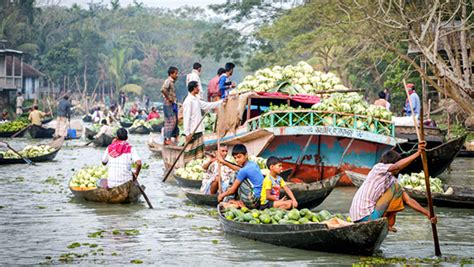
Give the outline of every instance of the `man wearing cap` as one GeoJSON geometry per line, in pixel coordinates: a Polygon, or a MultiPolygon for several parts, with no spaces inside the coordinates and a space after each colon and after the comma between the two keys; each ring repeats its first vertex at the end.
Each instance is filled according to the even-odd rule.
{"type": "Polygon", "coordinates": [[[406,116],[411,116],[410,100],[413,108],[414,114],[415,112],[415,117],[417,117],[418,119],[420,112],[420,101],[419,97],[416,92],[414,84],[410,83],[405,86],[407,87],[410,97],[409,95],[410,101],[407,97],[404,109],[406,116]]]}

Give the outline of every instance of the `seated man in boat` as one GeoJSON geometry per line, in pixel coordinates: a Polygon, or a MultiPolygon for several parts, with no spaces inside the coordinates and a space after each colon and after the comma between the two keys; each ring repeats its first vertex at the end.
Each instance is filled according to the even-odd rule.
{"type": "MultiPolygon", "coordinates": [[[[202,185],[200,191],[205,194],[216,194],[218,191],[218,187],[219,175],[221,178],[221,185],[222,191],[226,191],[235,173],[236,172],[227,166],[221,165],[220,171],[220,175],[218,168],[219,163],[216,156],[212,156],[209,160],[203,164],[203,168],[207,171],[202,181],[202,185]]],[[[227,145],[221,144],[218,153],[221,158],[225,159],[228,153],[228,149],[227,145]]]]}
{"type": "Polygon", "coordinates": [[[389,231],[397,232],[394,226],[396,214],[404,209],[405,204],[429,218],[433,224],[437,222],[436,216],[431,218],[428,210],[424,209],[416,200],[410,198],[408,194],[404,192],[394,176],[407,166],[418,157],[421,155],[421,150],[427,144],[420,143],[418,151],[406,158],[401,159],[401,155],[391,149],[382,155],[380,162],[374,166],[363,183],[354,196],[350,210],[350,216],[353,222],[358,222],[371,221],[383,217],[387,217],[389,224],[389,231]]]}
{"type": "Polygon", "coordinates": [[[124,128],[117,129],[117,137],[112,144],[108,146],[103,156],[102,163],[104,165],[108,165],[108,179],[100,179],[98,182],[98,186],[102,188],[111,188],[119,186],[132,180],[134,181],[137,179],[140,172],[142,163],[135,149],[127,142],[128,136],[127,130],[124,128]],[[132,172],[132,163],[136,163],[136,168],[135,172],[132,172]]]}
{"type": "Polygon", "coordinates": [[[33,107],[33,111],[31,111],[28,117],[28,118],[31,123],[32,124],[38,126],[42,126],[42,121],[43,117],[50,115],[52,113],[48,112],[46,113],[39,110],[37,105],[34,105],[33,107]]]}
{"type": "Polygon", "coordinates": [[[282,162],[279,158],[271,156],[267,160],[266,164],[270,172],[264,179],[262,187],[260,202],[260,208],[261,210],[274,207],[288,210],[292,208],[296,208],[298,204],[290,188],[286,184],[282,177],[279,176],[283,168],[282,162]],[[280,200],[280,192],[282,188],[291,199],[287,201],[286,196],[280,200]]]}
{"type": "Polygon", "coordinates": [[[237,171],[236,178],[231,187],[224,192],[218,195],[218,202],[220,202],[227,196],[235,194],[238,191],[239,198],[247,207],[252,209],[260,207],[260,200],[262,185],[264,178],[258,165],[254,162],[248,160],[248,155],[246,147],[241,144],[236,144],[232,150],[232,154],[238,166],[226,161],[218,155],[218,160],[224,165],[236,171],[237,171]]]}
{"type": "Polygon", "coordinates": [[[152,107],[152,108],[146,119],[146,121],[150,121],[151,120],[160,118],[160,116],[158,112],[157,111],[156,107],[152,107]]]}
{"type": "Polygon", "coordinates": [[[96,139],[98,138],[104,134],[109,136],[113,136],[113,127],[109,126],[106,119],[102,119],[101,123],[102,125],[99,131],[93,138],[96,139]]]}

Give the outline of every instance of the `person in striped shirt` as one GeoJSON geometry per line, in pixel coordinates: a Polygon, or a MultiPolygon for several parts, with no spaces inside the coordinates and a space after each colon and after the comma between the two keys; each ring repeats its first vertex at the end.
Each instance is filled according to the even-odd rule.
{"type": "Polygon", "coordinates": [[[404,192],[394,176],[406,167],[413,161],[421,155],[421,151],[427,143],[423,142],[419,145],[417,152],[405,158],[401,159],[401,155],[391,149],[382,155],[380,162],[374,166],[361,186],[356,193],[353,199],[350,210],[350,218],[355,222],[371,221],[382,217],[386,217],[389,223],[388,230],[396,233],[395,223],[396,213],[402,211],[405,204],[429,218],[433,224],[437,222],[436,216],[430,218],[429,211],[425,209],[415,200],[410,198],[408,194],[404,192]]]}

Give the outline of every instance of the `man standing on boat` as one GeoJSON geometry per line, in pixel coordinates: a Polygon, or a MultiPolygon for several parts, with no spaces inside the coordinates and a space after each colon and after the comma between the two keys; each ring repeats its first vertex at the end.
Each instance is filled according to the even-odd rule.
{"type": "Polygon", "coordinates": [[[204,126],[202,122],[202,111],[206,112],[212,109],[219,107],[226,100],[220,100],[216,102],[208,102],[201,100],[199,95],[200,91],[200,87],[196,81],[191,81],[188,86],[188,95],[183,103],[183,121],[184,133],[186,137],[186,142],[191,142],[188,147],[188,151],[187,155],[193,156],[195,158],[202,158],[204,155],[204,141],[203,136],[204,130],[204,126]]]}
{"type": "Polygon", "coordinates": [[[415,114],[415,117],[418,118],[420,114],[420,101],[419,97],[416,92],[415,87],[415,85],[411,83],[410,83],[406,85],[406,86],[410,95],[410,96],[409,99],[407,97],[404,109],[406,116],[411,116],[411,111],[410,104],[409,100],[410,99],[413,110],[415,114]]]}
{"type": "Polygon", "coordinates": [[[16,105],[16,113],[17,117],[20,117],[23,113],[23,108],[24,98],[22,93],[21,92],[17,92],[16,105]]]}
{"type": "Polygon", "coordinates": [[[219,85],[220,96],[222,100],[223,99],[226,98],[230,91],[232,89],[236,87],[236,83],[231,81],[230,79],[233,74],[233,71],[235,67],[235,64],[229,62],[225,64],[225,73],[220,76],[218,85],[219,85]]]}
{"type": "Polygon", "coordinates": [[[142,163],[135,149],[127,142],[128,136],[127,130],[124,128],[117,129],[117,138],[109,145],[104,153],[102,161],[102,165],[108,165],[108,179],[99,179],[98,184],[101,188],[111,188],[119,186],[132,180],[134,181],[138,178],[141,168],[142,163]],[[132,163],[136,163],[136,168],[135,172],[132,172],[132,163]]]}
{"type": "Polygon", "coordinates": [[[55,138],[66,137],[67,135],[67,125],[71,115],[71,103],[70,103],[68,95],[65,95],[62,100],[59,101],[57,113],[57,121],[55,131],[55,138]]]}
{"type": "Polygon", "coordinates": [[[168,70],[168,77],[165,81],[161,89],[163,97],[163,108],[165,120],[163,129],[164,131],[164,139],[165,137],[164,145],[169,145],[173,143],[179,135],[178,120],[178,110],[176,93],[174,84],[178,77],[178,68],[172,66],[168,70]]]}
{"type": "Polygon", "coordinates": [[[197,62],[193,64],[193,69],[186,77],[186,86],[188,86],[190,82],[194,81],[197,82],[200,90],[199,97],[204,100],[205,99],[203,96],[203,91],[201,82],[200,75],[202,72],[202,65],[199,63],[197,62]]]}
{"type": "Polygon", "coordinates": [[[402,211],[405,204],[429,218],[433,224],[437,222],[436,216],[431,218],[428,210],[424,209],[417,201],[413,199],[402,189],[394,175],[396,175],[413,161],[420,156],[426,144],[424,142],[419,145],[417,152],[401,160],[401,156],[397,152],[390,150],[383,154],[379,163],[374,166],[367,176],[363,183],[354,196],[350,210],[350,216],[353,222],[358,222],[371,221],[382,217],[386,217],[389,223],[388,230],[396,233],[395,223],[396,213],[402,211]]]}

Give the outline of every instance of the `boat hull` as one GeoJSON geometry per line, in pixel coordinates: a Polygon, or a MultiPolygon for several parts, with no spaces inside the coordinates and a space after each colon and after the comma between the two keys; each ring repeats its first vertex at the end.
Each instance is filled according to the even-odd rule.
{"type": "Polygon", "coordinates": [[[28,131],[31,137],[31,138],[35,139],[48,138],[52,138],[55,131],[55,129],[49,128],[45,128],[40,126],[34,125],[33,125],[29,127],[28,131]]]}
{"type": "Polygon", "coordinates": [[[130,128],[129,131],[131,134],[149,134],[151,131],[152,130],[144,126],[139,126],[135,128],[130,128]]]}
{"type": "MultiPolygon", "coordinates": [[[[60,149],[56,149],[56,150],[48,154],[37,157],[36,157],[27,158],[34,162],[40,162],[53,161],[60,149]]],[[[5,164],[20,164],[27,163],[22,159],[10,159],[0,158],[0,165],[5,164]]]]}
{"type": "Polygon", "coordinates": [[[95,139],[94,138],[93,144],[98,147],[106,147],[110,145],[113,141],[114,138],[111,136],[104,134],[102,134],[102,135],[95,139]]]}
{"type": "MultiPolygon", "coordinates": [[[[11,132],[0,132],[0,138],[9,138],[16,134],[19,131],[15,131],[11,132]]],[[[25,132],[26,131],[23,131],[20,133],[15,137],[23,137],[25,132]]]]}
{"type": "Polygon", "coordinates": [[[140,188],[139,190],[138,186],[130,181],[120,186],[109,189],[96,188],[96,189],[80,191],[70,187],[71,191],[75,197],[89,201],[106,203],[113,204],[117,204],[121,203],[125,204],[138,202],[141,195],[140,188]]]}

